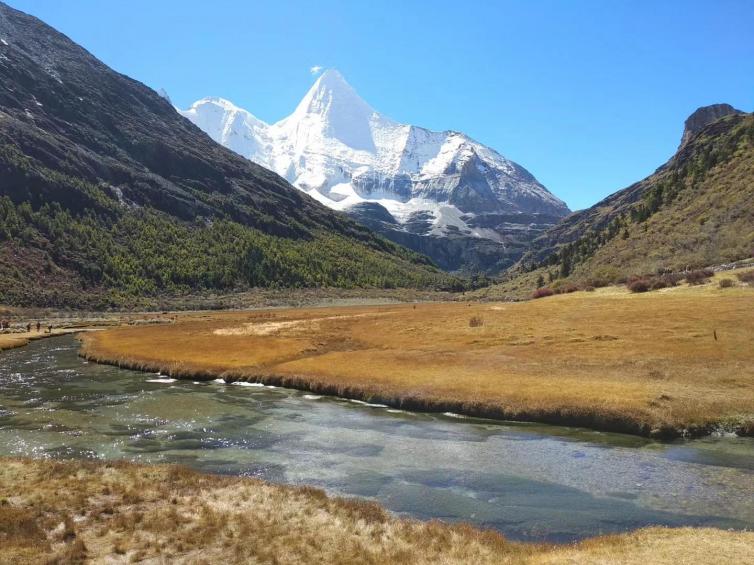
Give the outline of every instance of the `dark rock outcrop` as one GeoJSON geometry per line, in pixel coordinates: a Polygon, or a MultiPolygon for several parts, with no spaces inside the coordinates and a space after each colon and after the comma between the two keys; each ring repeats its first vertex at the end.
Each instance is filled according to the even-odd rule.
{"type": "Polygon", "coordinates": [[[680,147],[685,146],[690,140],[707,126],[712,123],[725,116],[733,114],[742,113],[741,111],[736,109],[730,105],[725,103],[721,103],[700,107],[687,118],[684,124],[684,130],[681,141],[680,147]]]}

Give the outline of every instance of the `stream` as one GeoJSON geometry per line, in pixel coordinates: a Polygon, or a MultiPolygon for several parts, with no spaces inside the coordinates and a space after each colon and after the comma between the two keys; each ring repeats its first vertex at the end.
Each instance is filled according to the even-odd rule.
{"type": "Polygon", "coordinates": [[[663,442],[619,434],[537,424],[488,421],[449,414],[408,413],[381,406],[259,385],[183,381],[87,362],[77,356],[78,342],[71,336],[34,341],[25,347],[0,353],[0,455],[92,459],[125,459],[145,463],[179,463],[205,472],[252,476],[275,482],[318,486],[335,495],[372,498],[399,515],[466,522],[498,530],[515,540],[563,542],[650,525],[686,525],[754,529],[754,439],[733,436],[663,442]]]}

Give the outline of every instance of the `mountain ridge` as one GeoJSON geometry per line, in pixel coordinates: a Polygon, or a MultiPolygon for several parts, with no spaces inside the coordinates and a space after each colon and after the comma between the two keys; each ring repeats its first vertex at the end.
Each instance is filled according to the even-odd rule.
{"type": "MultiPolygon", "coordinates": [[[[486,265],[472,257],[466,266],[496,270],[513,263],[528,239],[567,213],[568,207],[544,187],[524,168],[462,133],[449,130],[438,132],[413,125],[398,123],[376,111],[356,93],[338,71],[330,69],[321,74],[290,115],[272,124],[267,124],[249,112],[223,99],[208,97],[196,102],[187,110],[180,112],[202,128],[214,139],[245,157],[277,172],[303,191],[332,208],[345,211],[395,241],[415,240],[414,249],[428,247],[420,241],[427,236],[437,239],[465,239],[470,256],[475,256],[475,246],[497,243],[497,261],[486,265]],[[365,219],[363,206],[354,213],[354,207],[366,202],[382,208],[375,215],[365,219]],[[521,221],[495,222],[501,213],[511,220],[519,212],[521,221]],[[388,216],[396,220],[385,222],[380,219],[388,216]],[[534,223],[530,221],[532,214],[539,214],[534,223]]],[[[448,263],[441,258],[440,265],[448,269],[448,263]]],[[[443,242],[432,242],[434,247],[443,242]]]]}
{"type": "Polygon", "coordinates": [[[204,289],[230,290],[252,286],[432,286],[456,283],[433,268],[427,259],[373,234],[362,226],[307,197],[276,174],[215,143],[202,130],[178,114],[164,97],[135,80],[112,70],[62,34],[38,20],[0,2],[0,218],[0,302],[33,305],[114,305],[164,293],[188,293],[204,289]]]}
{"type": "Polygon", "coordinates": [[[518,272],[536,271],[550,273],[550,278],[575,278],[585,280],[615,281],[627,276],[704,267],[750,257],[754,250],[754,114],[738,111],[725,103],[697,109],[687,120],[680,146],[673,156],[648,177],[612,194],[589,208],[574,213],[536,239],[517,267],[518,272]]]}

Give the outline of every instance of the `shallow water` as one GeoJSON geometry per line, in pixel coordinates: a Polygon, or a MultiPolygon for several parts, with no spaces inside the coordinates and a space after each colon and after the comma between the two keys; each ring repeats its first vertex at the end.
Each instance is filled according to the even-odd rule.
{"type": "Polygon", "coordinates": [[[78,344],[71,336],[34,342],[27,347],[0,353],[0,455],[26,455],[38,457],[124,458],[136,461],[181,463],[204,471],[255,476],[276,482],[317,485],[335,494],[373,498],[393,511],[416,517],[463,521],[494,528],[516,539],[562,541],[649,525],[708,525],[741,529],[754,527],[754,439],[730,437],[661,443],[631,436],[544,425],[493,422],[450,415],[406,413],[383,407],[278,388],[181,381],[86,362],[77,357],[78,344]]]}

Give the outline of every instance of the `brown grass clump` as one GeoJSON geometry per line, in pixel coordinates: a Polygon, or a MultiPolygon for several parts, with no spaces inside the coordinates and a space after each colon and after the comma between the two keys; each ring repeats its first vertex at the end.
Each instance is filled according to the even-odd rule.
{"type": "Polygon", "coordinates": [[[449,411],[490,418],[537,421],[656,436],[703,435],[720,425],[745,432],[754,413],[754,373],[741,369],[753,366],[754,294],[747,287],[720,290],[715,285],[676,288],[673,292],[634,295],[617,288],[555,296],[549,299],[516,303],[448,303],[321,309],[279,310],[272,312],[199,313],[180,317],[175,324],[120,328],[84,335],[83,354],[93,360],[193,379],[243,379],[380,403],[410,410],[449,411]],[[484,324],[468,331],[471,317],[483,318],[484,324]],[[666,375],[662,380],[649,377],[651,370],[666,375]],[[661,395],[669,396],[669,401],[656,402],[661,395]]]}
{"type": "Polygon", "coordinates": [[[649,528],[622,535],[601,537],[563,546],[509,542],[500,534],[462,524],[453,525],[396,518],[374,502],[327,497],[322,491],[309,487],[278,486],[247,478],[204,475],[181,468],[120,463],[53,462],[42,460],[3,459],[0,468],[0,496],[12,496],[12,502],[0,508],[0,563],[156,562],[203,563],[315,563],[354,564],[358,563],[453,564],[635,563],[639,564],[714,563],[724,565],[750,562],[754,555],[754,533],[690,528],[673,529],[649,528]],[[132,492],[140,492],[140,503],[130,502],[132,492]],[[108,514],[98,511],[105,504],[112,508],[108,514]],[[70,516],[77,517],[68,536],[70,516]]]}
{"type": "Polygon", "coordinates": [[[634,293],[641,293],[648,292],[652,288],[652,284],[651,280],[644,278],[635,278],[631,277],[626,283],[628,290],[634,293]]]}
{"type": "Polygon", "coordinates": [[[691,271],[685,274],[685,279],[687,283],[694,285],[703,284],[714,275],[714,271],[710,269],[700,269],[691,271]]]}
{"type": "Polygon", "coordinates": [[[566,294],[576,292],[581,289],[577,284],[573,283],[568,283],[558,288],[557,293],[560,294],[566,294]]]}
{"type": "Polygon", "coordinates": [[[735,282],[732,279],[726,278],[720,280],[718,284],[721,289],[727,288],[731,288],[735,286],[735,282]]]}
{"type": "Polygon", "coordinates": [[[542,298],[555,295],[555,293],[550,287],[546,287],[536,289],[533,293],[531,297],[534,299],[542,298]]]}
{"type": "Polygon", "coordinates": [[[0,506],[0,547],[21,549],[33,547],[39,545],[47,546],[48,542],[45,533],[38,522],[38,516],[30,510],[11,505],[5,498],[0,506]]]}
{"type": "Polygon", "coordinates": [[[750,270],[750,271],[743,272],[737,274],[737,278],[742,282],[750,284],[754,284],[754,270],[750,270]]]}
{"type": "Polygon", "coordinates": [[[469,320],[469,327],[480,327],[484,325],[484,319],[480,316],[472,316],[469,320]]]}

